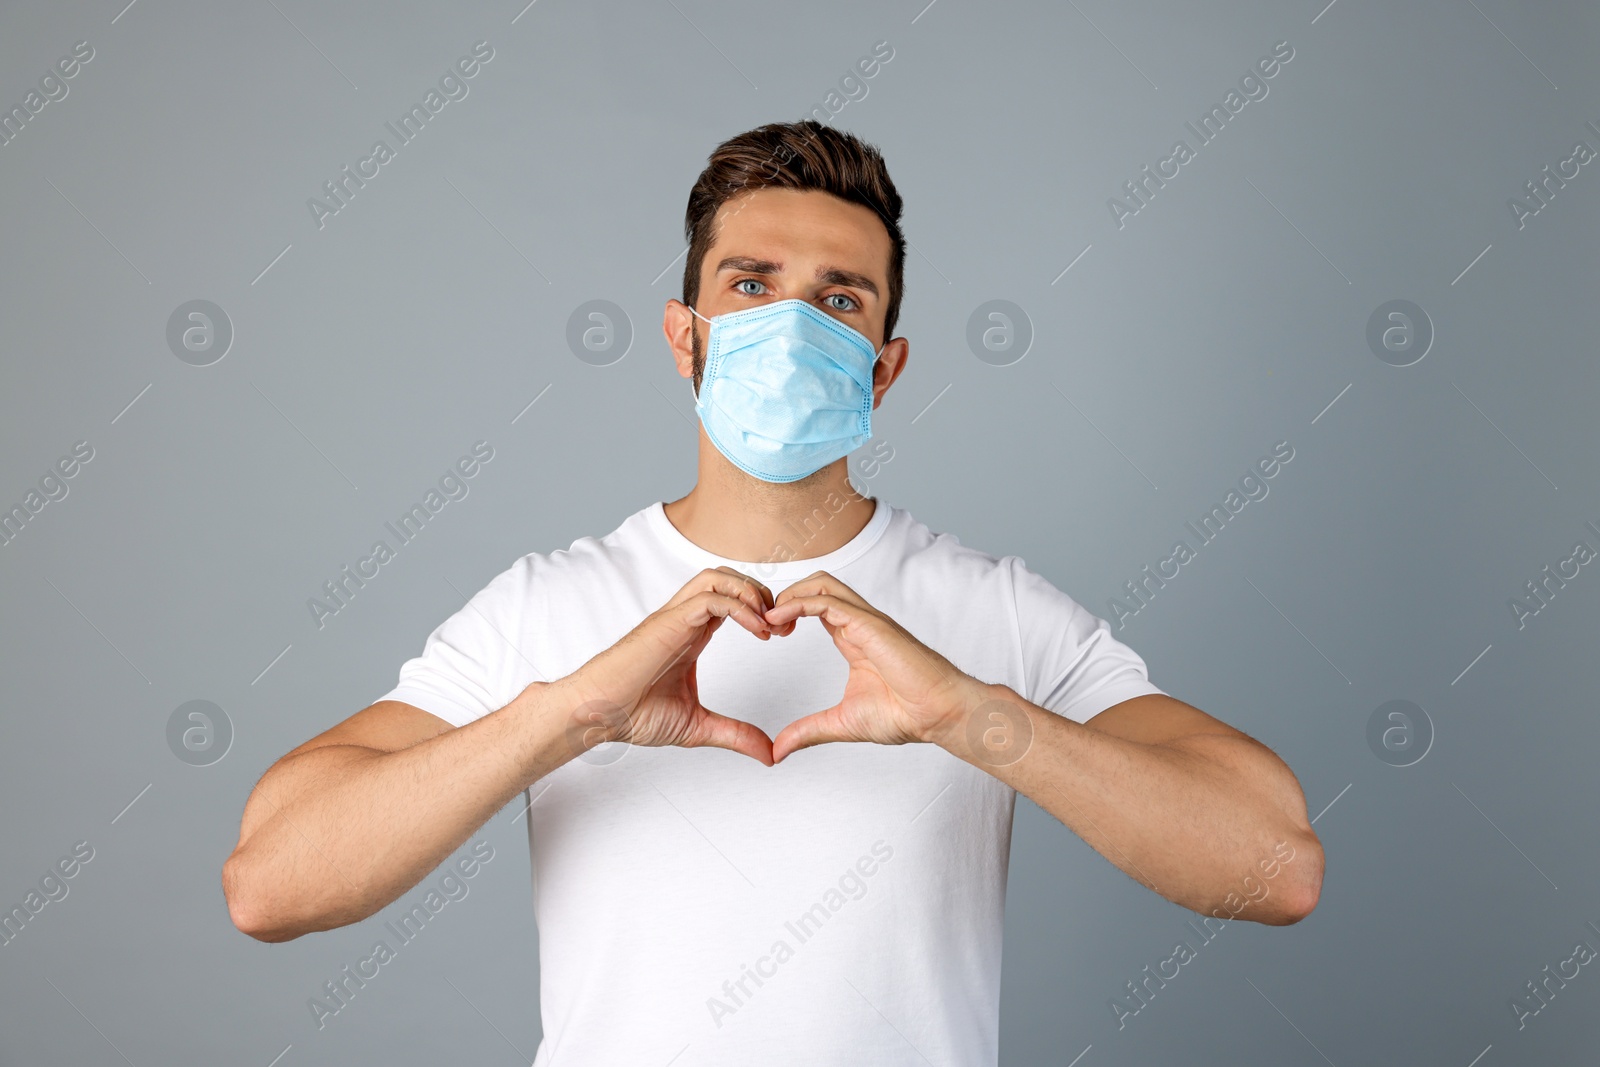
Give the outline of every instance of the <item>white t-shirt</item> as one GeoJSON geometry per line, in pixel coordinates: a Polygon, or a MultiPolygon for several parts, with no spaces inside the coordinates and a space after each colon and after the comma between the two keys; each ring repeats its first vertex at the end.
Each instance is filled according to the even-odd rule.
{"type": "MultiPolygon", "coordinates": [[[[1003,910],[1015,790],[932,744],[833,743],[799,751],[774,768],[726,750],[634,747],[618,743],[599,746],[534,783],[527,817],[540,952],[542,1041],[533,1067],[618,1067],[622,1065],[993,1065],[997,1060],[1003,910]]],[[[778,563],[735,562],[706,552],[673,527],[659,502],[637,511],[606,537],[579,539],[568,550],[522,556],[434,631],[383,699],[404,701],[459,727],[503,707],[534,680],[558,680],[612,644],[705,568],[728,565],[764,582],[774,593],[817,570],[827,570],[967,673],[1080,723],[1128,698],[1157,692],[1139,655],[1113,637],[1108,625],[1012,556],[998,559],[925,527],[904,510],[878,499],[872,520],[849,543],[824,555],[778,563]]],[[[838,702],[848,669],[818,619],[801,619],[793,634],[764,643],[733,622],[723,624],[699,658],[698,681],[703,704],[776,735],[786,723],[838,702]]],[[[805,553],[806,529],[772,557],[805,553]]]]}

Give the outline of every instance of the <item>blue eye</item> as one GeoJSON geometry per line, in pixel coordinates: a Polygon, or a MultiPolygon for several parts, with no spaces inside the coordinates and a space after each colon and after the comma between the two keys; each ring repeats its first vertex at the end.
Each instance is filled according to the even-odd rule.
{"type": "Polygon", "coordinates": [[[825,300],[841,299],[847,302],[848,306],[840,307],[834,304],[834,310],[845,311],[855,310],[857,306],[856,302],[853,298],[846,294],[840,293],[830,294],[825,300]]]}
{"type": "MultiPolygon", "coordinates": [[[[759,287],[764,288],[763,283],[753,278],[741,279],[735,283],[736,287],[742,286],[746,284],[754,285],[759,287]]],[[[760,292],[752,292],[748,290],[740,290],[746,295],[760,295],[760,292]]]]}

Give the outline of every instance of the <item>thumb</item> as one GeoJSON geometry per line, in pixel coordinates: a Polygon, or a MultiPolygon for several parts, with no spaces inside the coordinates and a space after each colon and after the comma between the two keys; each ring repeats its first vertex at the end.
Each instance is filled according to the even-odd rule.
{"type": "Polygon", "coordinates": [[[842,724],[842,705],[838,704],[791,722],[780,731],[772,745],[772,757],[775,763],[780,762],[795,751],[821,744],[853,740],[842,724]]]}
{"type": "Polygon", "coordinates": [[[744,754],[769,767],[774,764],[772,741],[767,734],[751,723],[714,712],[701,705],[698,709],[697,720],[692,736],[682,747],[717,747],[744,754]]]}

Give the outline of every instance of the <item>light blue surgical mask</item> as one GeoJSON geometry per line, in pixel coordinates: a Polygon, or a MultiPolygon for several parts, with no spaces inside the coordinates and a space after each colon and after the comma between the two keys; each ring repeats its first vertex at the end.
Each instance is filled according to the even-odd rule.
{"type": "Polygon", "coordinates": [[[766,482],[783,483],[802,479],[854,450],[871,437],[874,365],[882,350],[874,351],[869,339],[804,299],[787,299],[709,318],[689,310],[711,326],[696,409],[709,439],[728,460],[742,470],[766,482]]]}

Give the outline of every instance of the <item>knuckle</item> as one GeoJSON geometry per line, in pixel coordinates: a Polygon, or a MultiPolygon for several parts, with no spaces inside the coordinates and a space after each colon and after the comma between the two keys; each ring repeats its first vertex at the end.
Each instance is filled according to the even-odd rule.
{"type": "Polygon", "coordinates": [[[713,590],[701,594],[701,602],[708,610],[718,614],[728,614],[738,603],[735,599],[713,590]]]}

